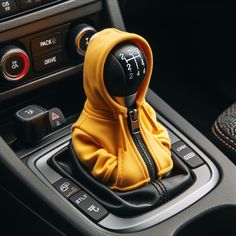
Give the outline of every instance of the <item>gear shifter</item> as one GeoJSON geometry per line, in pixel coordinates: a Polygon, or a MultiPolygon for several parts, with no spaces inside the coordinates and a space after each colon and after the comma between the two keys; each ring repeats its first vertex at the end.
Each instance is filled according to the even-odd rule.
{"type": "Polygon", "coordinates": [[[84,67],[84,88],[87,98],[82,112],[79,118],[72,128],[72,146],[77,157],[83,164],[95,179],[109,187],[109,189],[123,191],[134,190],[160,178],[171,170],[173,166],[170,151],[170,142],[167,131],[156,119],[156,115],[153,109],[145,100],[146,90],[147,92],[152,70],[152,52],[147,42],[141,37],[135,34],[124,32],[114,29],[106,29],[95,34],[89,42],[85,56],[84,67]]]}
{"type": "MultiPolygon", "coordinates": [[[[163,204],[184,190],[194,182],[190,172],[186,165],[173,153],[171,158],[170,141],[167,131],[157,120],[155,110],[144,100],[148,88],[152,70],[152,53],[147,41],[138,35],[120,31],[115,29],[105,29],[93,35],[88,44],[85,55],[83,75],[83,84],[87,99],[79,118],[72,126],[72,139],[68,149],[58,155],[54,155],[49,162],[52,167],[81,188],[82,192],[94,199],[109,212],[119,217],[136,216],[163,204]]],[[[79,208],[84,207],[91,217],[90,206],[84,200],[79,208]]],[[[76,202],[76,206],[81,203],[80,195],[73,198],[72,202],[76,202]]]]}

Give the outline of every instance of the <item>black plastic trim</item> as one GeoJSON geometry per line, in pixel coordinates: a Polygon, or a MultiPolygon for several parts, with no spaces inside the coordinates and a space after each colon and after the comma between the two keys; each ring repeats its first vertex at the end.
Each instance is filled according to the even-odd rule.
{"type": "Polygon", "coordinates": [[[118,0],[105,0],[106,5],[107,9],[112,25],[116,28],[124,31],[126,30],[122,15],[121,14],[120,8],[118,0]]]}
{"type": "Polygon", "coordinates": [[[12,98],[19,95],[23,93],[25,93],[44,86],[57,81],[64,79],[67,77],[74,75],[82,71],[83,65],[84,64],[79,64],[79,65],[68,68],[62,70],[52,74],[38,79],[28,83],[4,92],[0,93],[0,102],[1,102],[10,98],[12,98]]]}
{"type": "MultiPolygon", "coordinates": [[[[14,28],[29,24],[30,23],[44,19],[54,15],[69,11],[75,9],[79,7],[82,7],[92,3],[100,2],[102,1],[96,0],[68,0],[52,6],[51,6],[47,8],[38,10],[39,11],[32,12],[28,14],[22,16],[16,17],[12,19],[4,21],[0,23],[0,32],[4,32],[14,28]]],[[[0,42],[8,40],[3,37],[1,37],[0,42]]],[[[25,33],[26,29],[25,31],[20,31],[20,33],[25,33]]],[[[31,28],[31,30],[33,29],[35,28],[31,28]]],[[[18,30],[17,31],[19,34],[18,30]]]]}
{"type": "MultiPolygon", "coordinates": [[[[102,10],[102,2],[100,1],[89,0],[83,1],[71,0],[48,8],[50,13],[50,17],[46,19],[46,15],[40,11],[39,16],[39,21],[34,22],[32,17],[26,17],[31,19],[30,23],[8,31],[1,33],[0,43],[11,40],[18,39],[27,35],[31,34],[51,28],[58,25],[78,19],[98,12],[102,10]],[[70,4],[67,7],[64,6],[64,4],[70,4]]],[[[18,95],[28,92],[32,90],[62,79],[75,74],[82,71],[82,64],[74,66],[63,69],[57,72],[53,72],[52,74],[42,77],[41,78],[15,88],[9,89],[8,91],[0,93],[0,102],[18,95]]],[[[0,32],[3,26],[9,22],[0,23],[0,32]]],[[[16,22],[23,22],[21,18],[16,22]]]]}

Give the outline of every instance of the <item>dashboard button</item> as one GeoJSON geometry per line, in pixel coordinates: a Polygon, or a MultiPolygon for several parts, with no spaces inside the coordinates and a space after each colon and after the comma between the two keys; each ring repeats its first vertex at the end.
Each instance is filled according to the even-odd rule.
{"type": "Polygon", "coordinates": [[[19,0],[20,4],[22,9],[25,9],[32,8],[41,4],[43,4],[43,0],[19,0]]]}
{"type": "Polygon", "coordinates": [[[19,10],[19,9],[15,0],[0,0],[0,18],[2,18],[6,16],[14,14],[15,12],[19,10]]]}
{"type": "Polygon", "coordinates": [[[32,40],[31,43],[32,53],[34,54],[47,51],[50,50],[56,49],[57,48],[62,47],[62,43],[61,34],[60,32],[56,32],[56,33],[51,34],[41,37],[37,39],[32,40]]]}
{"type": "Polygon", "coordinates": [[[27,73],[29,69],[30,64],[29,59],[26,53],[26,52],[19,48],[14,46],[7,46],[1,50],[0,53],[0,62],[2,73],[5,79],[9,81],[17,81],[23,78],[27,73]]]}
{"type": "Polygon", "coordinates": [[[102,206],[90,196],[86,193],[84,191],[80,191],[74,195],[69,199],[73,204],[74,205],[85,214],[91,218],[92,219],[98,222],[99,221],[103,219],[108,213],[104,207],[102,206]]]}
{"type": "Polygon", "coordinates": [[[36,72],[38,72],[51,68],[57,67],[61,65],[63,61],[63,52],[61,51],[59,52],[57,52],[49,54],[43,55],[37,58],[34,58],[34,67],[36,72]]]}
{"type": "Polygon", "coordinates": [[[42,108],[38,106],[34,105],[30,105],[30,106],[24,108],[17,112],[16,114],[21,120],[28,121],[33,119],[45,113],[45,109],[42,108]]]}
{"type": "Polygon", "coordinates": [[[49,115],[49,121],[51,129],[54,130],[63,125],[66,123],[66,120],[63,113],[62,112],[59,108],[53,108],[49,110],[48,109],[49,115]]]}
{"type": "Polygon", "coordinates": [[[60,179],[53,184],[53,185],[64,197],[68,199],[70,197],[74,194],[78,192],[80,189],[80,188],[68,179],[66,178],[62,178],[60,179]]]}
{"type": "Polygon", "coordinates": [[[9,56],[7,59],[5,68],[8,73],[11,74],[16,75],[18,74],[23,70],[25,62],[24,63],[24,58],[16,54],[12,54],[14,55],[9,56]]]}
{"type": "Polygon", "coordinates": [[[204,164],[203,160],[187,145],[183,142],[182,141],[178,141],[172,145],[172,149],[174,153],[178,155],[190,168],[196,168],[204,164]]]}
{"type": "Polygon", "coordinates": [[[72,49],[72,50],[76,49],[77,54],[81,55],[79,56],[84,56],[89,42],[92,37],[96,32],[96,31],[92,26],[85,24],[78,24],[80,25],[76,25],[71,31],[69,35],[69,43],[72,44],[68,46],[73,48],[72,49]]]}
{"type": "Polygon", "coordinates": [[[28,145],[34,145],[40,142],[48,133],[49,128],[48,119],[48,111],[41,107],[36,105],[31,105],[24,108],[17,112],[14,116],[14,127],[15,135],[18,139],[21,142],[28,145]]]}

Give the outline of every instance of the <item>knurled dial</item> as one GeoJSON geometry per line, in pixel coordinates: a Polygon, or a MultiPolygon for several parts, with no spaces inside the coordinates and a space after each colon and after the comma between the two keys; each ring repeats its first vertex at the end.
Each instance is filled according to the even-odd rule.
{"type": "Polygon", "coordinates": [[[29,69],[30,65],[30,62],[26,52],[20,48],[15,46],[6,46],[0,50],[0,68],[3,76],[6,80],[11,81],[18,81],[22,79],[27,73],[29,69]]]}

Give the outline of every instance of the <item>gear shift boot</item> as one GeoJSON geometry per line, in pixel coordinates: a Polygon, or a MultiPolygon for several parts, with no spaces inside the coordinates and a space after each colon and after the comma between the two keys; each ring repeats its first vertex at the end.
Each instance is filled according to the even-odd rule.
{"type": "Polygon", "coordinates": [[[139,188],[129,191],[116,191],[112,190],[101,183],[94,178],[77,157],[71,144],[67,149],[58,154],[54,155],[50,160],[50,165],[59,173],[63,176],[69,179],[86,192],[98,202],[105,207],[107,211],[119,216],[123,216],[125,217],[137,215],[153,209],[168,201],[178,194],[179,194],[189,187],[194,181],[189,170],[183,162],[173,154],[174,167],[171,173],[166,177],[161,180],[156,180],[151,183],[139,188]]]}

